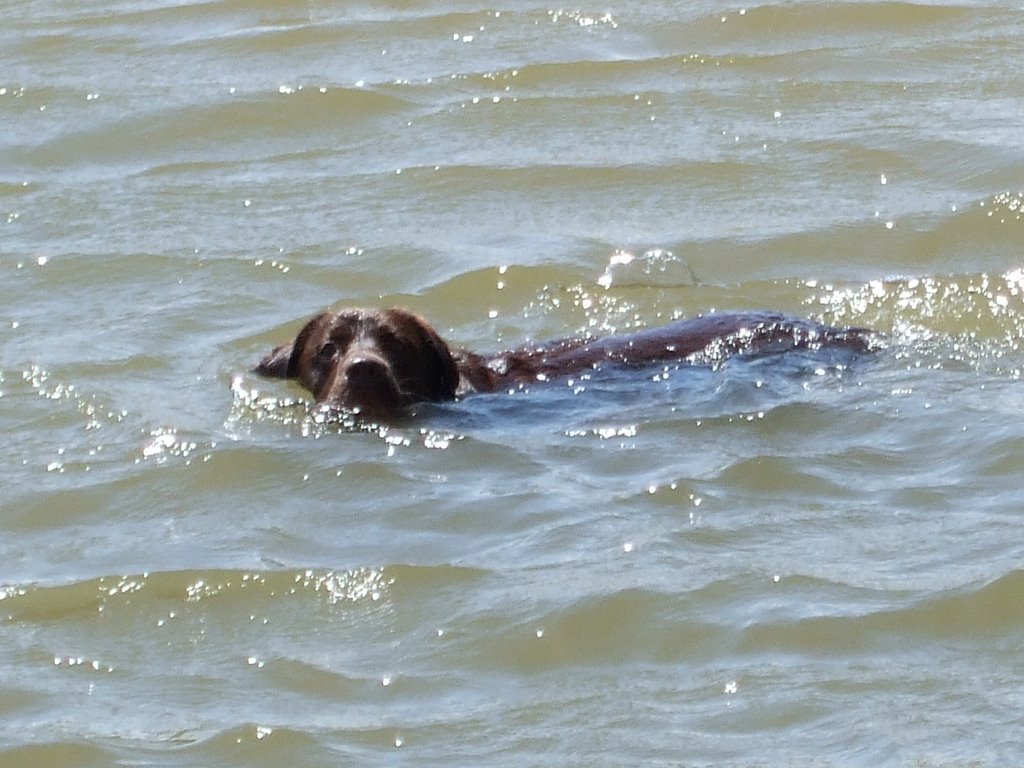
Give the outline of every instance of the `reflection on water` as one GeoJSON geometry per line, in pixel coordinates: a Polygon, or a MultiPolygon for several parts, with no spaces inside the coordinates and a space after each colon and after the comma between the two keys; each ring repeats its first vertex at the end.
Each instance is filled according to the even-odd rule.
{"type": "Polygon", "coordinates": [[[797,3],[726,8],[705,3],[569,7],[229,2],[177,5],[154,2],[11,5],[0,28],[0,419],[6,451],[0,476],[0,767],[135,764],[178,766],[584,764],[1006,765],[1018,759],[1005,714],[1020,703],[1020,459],[1024,314],[1019,61],[1024,17],[995,4],[797,3]],[[713,311],[767,309],[878,332],[882,349],[865,357],[832,350],[599,372],[428,407],[386,426],[316,408],[299,389],[244,372],[316,310],[343,305],[404,306],[425,316],[454,344],[488,353],[536,340],[631,331],[713,311]]]}

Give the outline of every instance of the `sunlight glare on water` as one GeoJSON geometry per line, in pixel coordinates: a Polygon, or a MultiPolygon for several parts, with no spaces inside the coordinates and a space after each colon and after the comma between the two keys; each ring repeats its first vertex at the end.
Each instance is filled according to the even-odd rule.
{"type": "Polygon", "coordinates": [[[0,588],[0,766],[394,765],[396,752],[415,765],[1015,765],[1019,750],[1006,728],[1021,676],[1020,486],[1024,352],[1024,205],[1019,56],[1024,16],[996,3],[868,3],[531,5],[134,2],[9,5],[0,33],[0,423],[8,456],[2,464],[0,588]],[[296,382],[260,379],[251,369],[321,310],[399,305],[428,319],[449,346],[495,356],[562,338],[625,333],[711,312],[769,310],[870,331],[868,353],[811,348],[757,357],[714,347],[683,361],[542,377],[456,402],[417,404],[392,424],[317,404],[296,382]]]}

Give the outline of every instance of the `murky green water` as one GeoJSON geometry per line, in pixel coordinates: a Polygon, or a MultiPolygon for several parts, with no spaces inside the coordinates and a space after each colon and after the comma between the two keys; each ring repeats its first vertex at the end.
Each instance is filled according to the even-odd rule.
{"type": "Polygon", "coordinates": [[[12,4],[0,29],[0,420],[5,439],[0,506],[0,766],[647,765],[1006,765],[1017,761],[1024,630],[1020,470],[1024,439],[1023,16],[1015,4],[798,3],[745,6],[655,3],[569,8],[522,3],[495,9],[447,0],[430,4],[283,2],[12,4]],[[317,419],[298,390],[244,373],[260,356],[323,306],[402,304],[430,318],[453,343],[487,351],[534,339],[647,325],[715,309],[769,308],[881,330],[889,348],[849,365],[811,357],[651,371],[436,406],[391,429],[348,429],[317,419]]]}

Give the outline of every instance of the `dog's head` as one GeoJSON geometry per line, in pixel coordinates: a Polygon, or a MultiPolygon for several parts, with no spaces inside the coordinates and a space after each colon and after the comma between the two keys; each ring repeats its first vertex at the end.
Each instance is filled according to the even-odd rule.
{"type": "Polygon", "coordinates": [[[255,367],[255,372],[262,375],[296,380],[313,394],[317,402],[357,411],[371,418],[391,418],[411,403],[427,401],[440,402],[454,399],[459,382],[459,371],[447,344],[424,320],[406,311],[397,309],[377,310],[350,309],[334,313],[325,312],[311,319],[292,342],[276,348],[255,367]]]}

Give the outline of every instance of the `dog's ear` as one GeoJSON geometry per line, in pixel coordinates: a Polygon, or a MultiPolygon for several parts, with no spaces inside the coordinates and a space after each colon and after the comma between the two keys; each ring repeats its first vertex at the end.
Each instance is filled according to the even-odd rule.
{"type": "Polygon", "coordinates": [[[292,353],[294,342],[289,342],[273,349],[271,353],[263,358],[253,369],[253,373],[266,377],[275,378],[289,378],[289,363],[292,353]]]}
{"type": "Polygon", "coordinates": [[[453,400],[459,385],[460,375],[457,364],[448,345],[429,325],[426,329],[430,347],[438,370],[438,387],[435,393],[435,399],[441,401],[453,400]]]}
{"type": "Polygon", "coordinates": [[[433,328],[429,323],[413,313],[400,309],[393,309],[386,312],[387,317],[397,327],[405,328],[407,334],[412,333],[417,338],[424,368],[421,382],[422,388],[421,394],[427,399],[437,402],[453,400],[459,384],[460,376],[457,364],[448,345],[433,328]]]}
{"type": "Polygon", "coordinates": [[[301,363],[307,346],[313,337],[319,337],[327,326],[334,320],[334,315],[328,312],[324,312],[308,321],[293,341],[277,347],[268,355],[261,360],[254,369],[254,373],[273,378],[298,379],[301,375],[301,363]]]}

